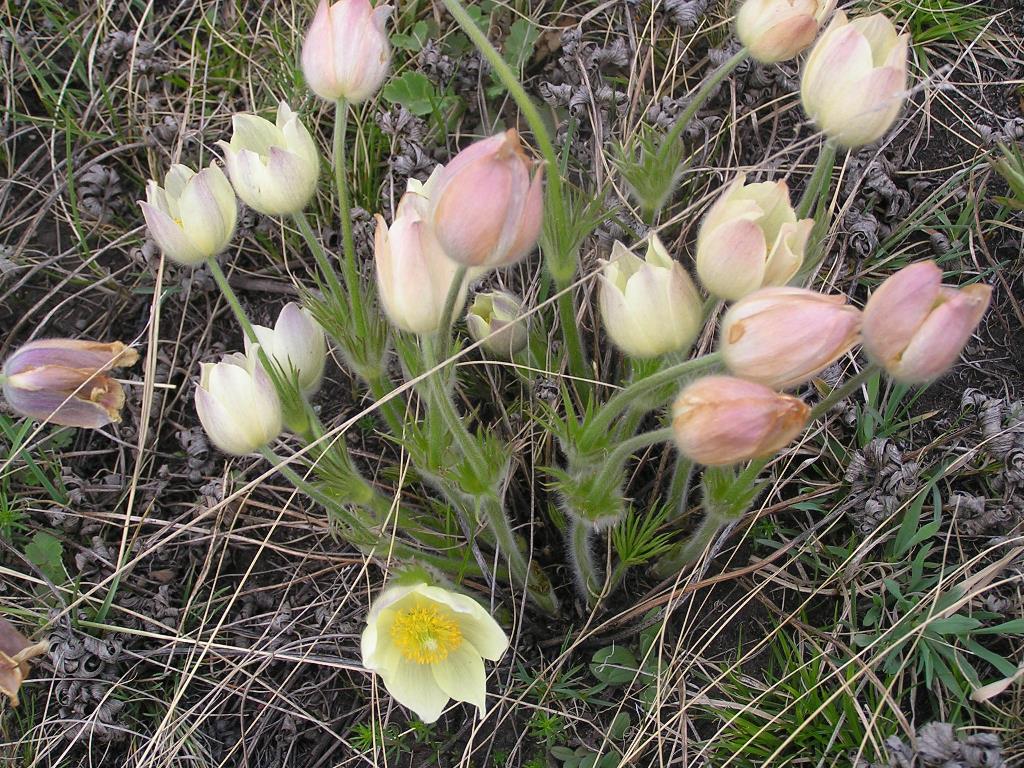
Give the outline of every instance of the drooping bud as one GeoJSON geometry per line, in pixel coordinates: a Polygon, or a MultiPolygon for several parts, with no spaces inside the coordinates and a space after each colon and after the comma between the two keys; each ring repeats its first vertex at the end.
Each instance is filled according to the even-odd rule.
{"type": "Polygon", "coordinates": [[[830,25],[811,51],[801,81],[801,96],[805,111],[825,135],[844,147],[854,148],[875,142],[889,130],[902,108],[907,88],[908,35],[898,35],[891,21],[881,13],[848,21],[843,11],[837,11],[830,25]]]}
{"type": "Polygon", "coordinates": [[[361,102],[376,93],[387,75],[392,60],[385,23],[393,8],[387,5],[372,6],[368,0],[339,0],[330,5],[326,0],[320,0],[316,13],[307,33],[301,53],[301,65],[310,89],[320,97],[333,101],[343,98],[354,103],[361,102]]]}
{"type": "Polygon", "coordinates": [[[813,43],[822,24],[835,8],[836,0],[745,0],[736,15],[736,29],[738,38],[749,50],[752,57],[763,63],[782,62],[793,58],[813,43]]]}
{"type": "Polygon", "coordinates": [[[67,339],[48,339],[29,342],[13,353],[4,364],[1,376],[4,395],[11,408],[23,416],[66,426],[96,428],[120,421],[125,395],[121,385],[106,374],[110,369],[134,365],[138,358],[137,351],[120,342],[104,343],[67,339]]]}
{"type": "Polygon", "coordinates": [[[235,193],[248,205],[263,214],[273,216],[298,213],[303,210],[316,190],[319,173],[320,157],[311,135],[285,102],[281,102],[277,109],[276,124],[255,115],[237,114],[232,117],[233,134],[229,143],[222,141],[218,143],[225,155],[225,162],[235,193]]]}
{"type": "Polygon", "coordinates": [[[910,384],[926,383],[942,375],[954,364],[980,321],[991,299],[991,287],[981,284],[973,284],[960,289],[942,284],[942,271],[932,260],[913,264],[897,272],[882,283],[869,299],[863,313],[863,344],[868,356],[897,381],[910,384]]]}
{"type": "Polygon", "coordinates": [[[0,692],[8,697],[14,707],[18,706],[20,687],[30,672],[28,660],[45,654],[50,646],[47,641],[32,643],[19,632],[14,626],[4,619],[0,618],[0,692]]]}
{"type": "Polygon", "coordinates": [[[167,257],[181,264],[191,266],[202,262],[217,255],[226,249],[234,233],[237,219],[237,206],[235,194],[227,178],[218,166],[212,163],[198,173],[183,165],[172,165],[165,178],[163,188],[151,179],[146,186],[147,200],[139,202],[151,236],[167,257]]]}
{"type": "Polygon", "coordinates": [[[196,390],[195,403],[200,420],[211,441],[224,452],[236,455],[251,453],[263,447],[279,435],[282,429],[282,408],[275,388],[267,373],[256,362],[254,354],[249,357],[238,352],[224,357],[220,363],[202,363],[200,383],[196,390]]]}
{"type": "Polygon", "coordinates": [[[476,341],[489,353],[501,359],[510,359],[528,345],[528,330],[525,322],[519,319],[523,313],[522,303],[516,296],[504,291],[490,291],[476,294],[474,301],[466,315],[467,328],[471,337],[476,341]]]}
{"type": "Polygon", "coordinates": [[[601,274],[600,309],[605,328],[613,342],[626,354],[639,358],[649,358],[684,349],[694,341],[702,325],[702,301],[699,293],[685,269],[669,255],[657,235],[651,233],[644,259],[640,259],[620,242],[614,244],[611,259],[605,263],[601,274]]]}
{"type": "Polygon", "coordinates": [[[678,447],[685,456],[698,463],[713,466],[725,466],[756,458],[771,456],[793,441],[805,427],[810,415],[810,408],[798,398],[778,393],[761,384],[727,376],[709,376],[698,379],[683,389],[673,405],[673,426],[678,447]]]}
{"type": "Polygon", "coordinates": [[[722,319],[720,348],[726,367],[735,375],[780,390],[797,386],[806,382],[851,349],[858,342],[861,319],[861,311],[847,304],[843,295],[826,295],[803,288],[763,288],[746,296],[731,307],[722,319]]]}
{"type": "MultiPolygon", "coordinates": [[[[320,388],[325,367],[327,351],[325,333],[309,311],[293,302],[289,302],[282,309],[273,329],[258,325],[253,326],[260,347],[281,369],[287,375],[297,374],[299,387],[307,397],[320,388]]],[[[253,357],[256,348],[246,337],[245,343],[247,356],[253,357]]]]}
{"type": "Polygon", "coordinates": [[[705,216],[700,228],[697,241],[696,268],[701,282],[710,293],[722,299],[734,301],[762,287],[784,285],[795,276],[803,262],[806,244],[814,223],[812,219],[797,220],[785,181],[746,184],[746,175],[740,174],[729,185],[705,216]]]}
{"type": "Polygon", "coordinates": [[[542,186],[543,168],[535,169],[526,155],[517,132],[511,129],[505,132],[477,142],[466,148],[441,169],[434,189],[430,195],[430,220],[439,243],[449,258],[465,266],[490,268],[506,266],[522,259],[533,249],[541,230],[543,207],[542,186]]]}
{"type": "MultiPolygon", "coordinates": [[[[460,266],[446,256],[425,216],[440,173],[438,167],[424,185],[411,178],[399,204],[394,221],[389,228],[381,215],[375,216],[376,226],[374,253],[378,292],[386,314],[393,324],[402,330],[421,335],[437,332],[447,319],[442,317],[449,291],[460,266]]],[[[465,280],[452,310],[454,315],[461,312],[466,300],[465,280]]]]}

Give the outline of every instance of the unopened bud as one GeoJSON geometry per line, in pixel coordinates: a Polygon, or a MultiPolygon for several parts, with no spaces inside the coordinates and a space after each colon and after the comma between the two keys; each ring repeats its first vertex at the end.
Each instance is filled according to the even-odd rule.
{"type": "Polygon", "coordinates": [[[761,384],[727,376],[709,376],[694,381],[681,392],[673,405],[673,426],[678,447],[686,457],[698,463],[713,466],[726,466],[752,459],[771,456],[793,441],[805,427],[810,415],[810,408],[798,398],[778,393],[761,384]]]}
{"type": "Polygon", "coordinates": [[[307,33],[301,53],[301,65],[310,89],[320,97],[333,101],[343,98],[356,104],[373,95],[379,88],[386,76],[391,63],[391,54],[385,23],[392,10],[388,5],[372,6],[368,0],[339,0],[331,5],[325,0],[320,0],[316,13],[307,33]]]}
{"type": "Polygon", "coordinates": [[[502,359],[510,359],[528,345],[528,331],[525,321],[520,319],[523,313],[522,304],[518,298],[506,291],[492,291],[477,294],[466,316],[467,327],[470,335],[475,341],[479,341],[484,349],[491,354],[502,359]]]}
{"type": "Polygon", "coordinates": [[[843,295],[826,295],[802,288],[766,288],[748,295],[732,306],[722,320],[720,347],[726,367],[735,375],[781,390],[797,386],[806,382],[851,349],[858,340],[861,321],[861,312],[847,303],[843,295]]]}
{"type": "Polygon", "coordinates": [[[255,357],[235,353],[214,364],[204,362],[201,366],[201,377],[195,398],[197,411],[201,422],[211,441],[224,452],[236,455],[251,453],[265,446],[280,434],[282,427],[282,408],[275,388],[267,373],[256,362],[255,357]]]}
{"type": "Polygon", "coordinates": [[[981,284],[973,284],[960,289],[942,284],[942,271],[932,260],[913,264],[897,272],[882,283],[869,299],[863,313],[863,347],[872,360],[885,368],[888,374],[898,381],[910,384],[926,383],[942,375],[954,364],[980,321],[990,301],[991,287],[981,284]]]}
{"type": "Polygon", "coordinates": [[[784,285],[795,276],[803,262],[806,244],[814,223],[812,219],[797,220],[785,181],[746,184],[746,175],[740,174],[729,185],[705,216],[700,228],[697,241],[696,266],[700,280],[710,293],[722,299],[734,301],[762,287],[784,285]]]}
{"type": "Polygon", "coordinates": [[[600,309],[605,328],[614,343],[626,354],[639,358],[649,358],[684,349],[694,342],[703,322],[701,297],[685,269],[669,255],[657,235],[651,233],[644,259],[640,259],[620,242],[614,244],[611,259],[605,264],[601,274],[600,309]]]}
{"type": "MultiPolygon", "coordinates": [[[[290,301],[282,309],[273,329],[258,325],[252,326],[260,347],[268,357],[276,363],[286,375],[296,375],[300,389],[308,397],[320,388],[325,367],[327,350],[324,331],[308,310],[290,301]]],[[[246,338],[245,342],[247,354],[253,356],[257,347],[246,338]]]]}
{"type": "Polygon", "coordinates": [[[524,152],[518,133],[512,129],[477,142],[466,148],[441,169],[434,189],[430,195],[430,220],[438,240],[448,257],[464,266],[489,268],[506,266],[522,259],[533,249],[540,234],[543,210],[542,169],[536,169],[524,152]]]}

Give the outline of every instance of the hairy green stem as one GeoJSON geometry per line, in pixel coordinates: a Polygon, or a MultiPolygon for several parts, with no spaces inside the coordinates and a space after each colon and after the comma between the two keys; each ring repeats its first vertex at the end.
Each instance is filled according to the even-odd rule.
{"type": "Polygon", "coordinates": [[[293,214],[293,220],[300,232],[314,258],[318,268],[335,303],[347,307],[346,292],[339,281],[322,244],[318,239],[304,211],[293,214]]]}
{"type": "Polygon", "coordinates": [[[566,290],[558,296],[557,307],[568,359],[570,373],[579,380],[588,381],[594,374],[588,367],[586,354],[584,350],[576,321],[576,307],[571,291],[566,290]]]}
{"type": "Polygon", "coordinates": [[[333,138],[333,161],[335,180],[338,196],[339,213],[341,220],[344,257],[343,270],[352,313],[357,329],[366,329],[366,312],[363,301],[363,291],[358,272],[351,216],[351,207],[346,168],[346,147],[349,107],[345,99],[339,99],[336,105],[333,138]]]}
{"type": "Polygon", "coordinates": [[[214,257],[207,261],[208,267],[217,285],[228,304],[247,339],[254,344],[258,344],[258,339],[251,323],[244,311],[234,291],[231,287],[224,272],[214,257]]]}
{"type": "Polygon", "coordinates": [[[681,519],[685,513],[689,503],[689,492],[694,471],[694,463],[680,452],[677,457],[669,487],[667,501],[669,507],[668,520],[673,521],[681,519]]]}
{"type": "Polygon", "coordinates": [[[601,594],[602,588],[602,580],[599,569],[594,561],[591,543],[591,528],[585,522],[575,515],[571,515],[569,521],[569,539],[571,551],[571,561],[579,590],[585,599],[588,607],[593,607],[601,594]]]}
{"type": "Polygon", "coordinates": [[[801,219],[808,218],[815,213],[814,209],[824,190],[830,186],[831,178],[834,167],[837,148],[833,142],[826,140],[819,154],[813,171],[796,209],[796,218],[801,219]]]}
{"type": "Polygon", "coordinates": [[[501,554],[506,558],[514,582],[526,591],[536,605],[550,615],[558,615],[558,602],[550,582],[538,583],[539,578],[532,576],[529,562],[518,542],[501,503],[495,494],[489,493],[478,499],[478,513],[487,523],[494,536],[501,554]]]}

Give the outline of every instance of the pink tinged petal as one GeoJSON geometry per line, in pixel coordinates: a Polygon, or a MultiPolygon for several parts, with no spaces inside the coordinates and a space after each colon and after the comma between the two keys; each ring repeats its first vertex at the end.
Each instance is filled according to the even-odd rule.
{"type": "Polygon", "coordinates": [[[12,354],[5,363],[3,369],[4,374],[10,376],[42,366],[58,366],[88,371],[90,376],[116,367],[124,367],[134,365],[138,359],[138,352],[119,341],[108,343],[71,339],[54,338],[36,340],[23,345],[12,354]]]}
{"type": "Polygon", "coordinates": [[[625,295],[625,302],[637,328],[637,345],[630,353],[637,357],[653,357],[678,349],[679,340],[671,325],[671,309],[668,305],[666,288],[670,277],[669,271],[661,268],[646,266],[628,280],[625,295]]]}
{"type": "Polygon", "coordinates": [[[763,286],[782,286],[789,282],[798,272],[803,263],[806,245],[814,225],[813,219],[805,219],[795,223],[783,225],[776,241],[767,258],[763,286]]]}
{"type": "Polygon", "coordinates": [[[957,360],[981,319],[990,302],[991,290],[988,286],[976,285],[959,290],[943,289],[945,299],[929,315],[918,331],[892,371],[895,378],[906,383],[922,383],[933,380],[947,371],[957,360]]]}
{"type": "Polygon", "coordinates": [[[530,184],[522,214],[516,225],[515,237],[509,246],[505,257],[502,261],[502,267],[516,262],[528,255],[534,248],[541,233],[543,217],[543,181],[544,169],[542,165],[537,169],[530,184]]]}
{"type": "Polygon", "coordinates": [[[316,12],[305,37],[300,58],[302,69],[308,85],[313,92],[324,99],[335,100],[341,96],[338,87],[333,64],[333,33],[327,0],[320,0],[316,12]]]}
{"type": "Polygon", "coordinates": [[[795,57],[813,42],[818,32],[818,23],[813,16],[804,16],[800,15],[779,20],[769,28],[762,31],[755,41],[749,45],[753,56],[761,62],[770,63],[785,61],[795,57]]]}
{"type": "MultiPolygon", "coordinates": [[[[60,391],[46,390],[34,391],[18,388],[8,381],[3,387],[4,396],[9,406],[20,415],[37,420],[66,426],[88,428],[98,428],[120,420],[116,401],[109,410],[104,404],[87,399],[89,394],[85,392],[85,398],[71,394],[71,391],[60,391]]],[[[120,390],[119,385],[113,384],[120,390]]]]}
{"type": "Polygon", "coordinates": [[[891,127],[902,108],[905,97],[905,73],[893,68],[881,68],[873,71],[861,80],[848,86],[843,92],[837,91],[828,97],[823,109],[826,116],[821,122],[821,128],[843,146],[856,147],[872,143],[882,137],[891,127]]]}
{"type": "Polygon", "coordinates": [[[183,265],[192,266],[204,261],[208,256],[198,249],[185,234],[181,226],[171,219],[169,215],[146,202],[140,202],[140,204],[150,235],[168,258],[183,265]]]}
{"type": "Polygon", "coordinates": [[[481,717],[486,713],[486,673],[481,656],[470,643],[463,641],[458,647],[451,651],[445,659],[431,666],[434,678],[439,688],[448,696],[455,700],[469,703],[476,706],[481,717]]]}
{"type": "Polygon", "coordinates": [[[721,226],[708,233],[697,252],[696,265],[700,280],[708,291],[719,298],[735,300],[761,287],[764,277],[767,246],[760,226],[749,220],[738,220],[721,226]]]}
{"type": "Polygon", "coordinates": [[[396,701],[411,710],[425,723],[429,724],[437,721],[450,698],[441,688],[435,679],[431,665],[405,661],[397,665],[394,669],[381,674],[385,687],[396,701]]]}
{"type": "Polygon", "coordinates": [[[284,138],[283,149],[296,156],[305,164],[305,175],[312,177],[312,183],[314,187],[319,174],[320,164],[320,154],[316,144],[308,130],[295,113],[291,113],[292,117],[283,124],[282,131],[284,138]]]}
{"type": "Polygon", "coordinates": [[[913,264],[899,271],[884,281],[870,297],[864,309],[862,330],[864,348],[869,357],[878,364],[888,366],[899,358],[939,300],[942,272],[933,261],[926,261],[913,264]]]}
{"type": "Polygon", "coordinates": [[[852,26],[841,27],[831,38],[820,40],[815,51],[824,46],[819,56],[808,61],[802,78],[801,91],[805,107],[812,118],[817,122],[828,121],[827,105],[835,94],[851,96],[846,90],[848,84],[860,80],[871,72],[873,65],[871,49],[866,39],[852,26]]]}
{"type": "Polygon", "coordinates": [[[754,218],[760,215],[760,211],[756,205],[745,205],[746,211],[738,212],[731,208],[731,204],[736,200],[739,193],[744,187],[746,178],[745,174],[739,173],[723,190],[716,201],[704,216],[698,236],[698,243],[705,231],[712,231],[722,224],[738,216],[754,218]]]}
{"type": "Polygon", "coordinates": [[[474,164],[463,167],[442,186],[433,202],[432,222],[436,237],[449,258],[467,266],[490,266],[490,260],[494,258],[500,245],[511,197],[512,179],[510,169],[499,163],[489,162],[485,157],[474,164]]]}
{"type": "Polygon", "coordinates": [[[897,45],[898,37],[892,22],[883,14],[878,13],[867,17],[857,17],[849,25],[858,30],[868,43],[872,53],[872,58],[874,66],[881,66],[885,61],[890,51],[897,45]]]}

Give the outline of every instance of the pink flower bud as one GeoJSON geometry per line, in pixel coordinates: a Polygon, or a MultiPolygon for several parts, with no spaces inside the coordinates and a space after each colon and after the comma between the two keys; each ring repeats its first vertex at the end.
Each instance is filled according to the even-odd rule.
{"type": "Polygon", "coordinates": [[[368,0],[340,0],[329,5],[327,0],[320,0],[316,13],[307,33],[301,55],[301,65],[310,89],[320,97],[334,101],[343,98],[351,102],[361,102],[375,93],[383,82],[390,67],[391,53],[385,23],[393,8],[387,5],[373,7],[368,0]]]}
{"type": "Polygon", "coordinates": [[[461,152],[441,171],[430,197],[430,218],[438,241],[450,259],[470,267],[499,267],[511,264],[525,257],[534,247],[541,230],[543,208],[542,185],[543,169],[533,171],[532,164],[525,154],[517,132],[511,129],[505,132],[477,142],[461,152]]]}
{"type": "Polygon", "coordinates": [[[810,408],[798,398],[778,393],[760,384],[727,376],[710,376],[696,380],[681,392],[673,405],[673,426],[678,447],[685,456],[696,462],[711,466],[725,466],[774,454],[794,440],[804,428],[810,415],[810,408]]]}
{"type": "Polygon", "coordinates": [[[837,0],[745,0],[736,15],[736,31],[740,40],[750,51],[752,57],[763,63],[779,62],[794,58],[813,42],[823,21],[834,9],[837,0]]]}
{"type": "Polygon", "coordinates": [[[843,295],[826,295],[800,288],[764,288],[746,296],[731,307],[722,320],[720,347],[726,367],[735,375],[781,390],[803,384],[851,349],[858,340],[861,321],[861,311],[847,304],[843,295]]]}
{"type": "Polygon", "coordinates": [[[24,416],[67,426],[96,428],[120,421],[125,397],[121,384],[104,374],[112,368],[134,365],[139,353],[120,342],[104,343],[67,339],[48,339],[31,342],[16,350],[3,366],[2,376],[4,395],[12,409],[24,416]]]}
{"type": "Polygon", "coordinates": [[[958,289],[941,284],[942,271],[932,260],[913,264],[899,271],[883,282],[870,298],[863,312],[863,342],[865,350],[872,360],[885,368],[888,374],[898,381],[909,384],[926,383],[945,373],[955,362],[980,321],[990,301],[991,287],[977,283],[958,289]]]}

